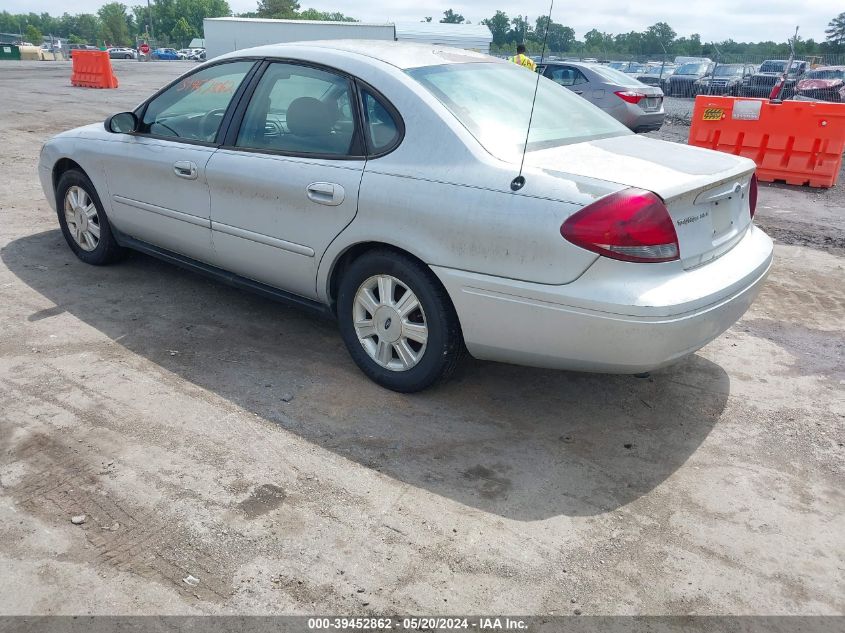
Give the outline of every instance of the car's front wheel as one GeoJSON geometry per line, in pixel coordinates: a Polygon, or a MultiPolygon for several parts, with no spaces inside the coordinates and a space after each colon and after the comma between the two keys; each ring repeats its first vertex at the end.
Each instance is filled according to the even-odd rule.
{"type": "Polygon", "coordinates": [[[62,232],[72,251],[84,262],[95,265],[103,265],[118,260],[123,254],[123,249],[117,244],[100,200],[91,181],[83,172],[76,170],[68,170],[60,177],[56,191],[58,218],[62,232]]]}
{"type": "Polygon", "coordinates": [[[385,249],[369,252],[355,260],[343,274],[338,293],[337,310],[341,335],[354,361],[369,378],[386,388],[401,392],[417,392],[449,377],[463,354],[464,346],[458,319],[448,294],[430,270],[423,264],[399,252],[385,249]]]}

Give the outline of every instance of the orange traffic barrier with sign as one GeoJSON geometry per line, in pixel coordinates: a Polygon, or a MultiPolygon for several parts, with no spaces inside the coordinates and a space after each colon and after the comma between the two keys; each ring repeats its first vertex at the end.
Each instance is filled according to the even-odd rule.
{"type": "Polygon", "coordinates": [[[743,156],[756,161],[758,180],[769,181],[781,180],[792,185],[809,185],[815,187],[830,187],[836,184],[845,147],[845,104],[801,101],[770,102],[765,99],[752,99],[701,95],[696,97],[688,144],[743,156]]]}
{"type": "Polygon", "coordinates": [[[72,56],[73,64],[71,84],[78,87],[103,88],[118,88],[118,81],[113,72],[108,51],[86,51],[74,50],[72,56]]]}

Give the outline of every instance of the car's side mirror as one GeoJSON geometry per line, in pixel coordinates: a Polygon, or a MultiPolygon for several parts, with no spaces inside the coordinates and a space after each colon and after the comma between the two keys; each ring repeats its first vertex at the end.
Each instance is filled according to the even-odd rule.
{"type": "Polygon", "coordinates": [[[114,133],[129,133],[137,131],[139,122],[137,116],[132,112],[122,112],[111,116],[107,118],[104,124],[107,131],[114,133]]]}

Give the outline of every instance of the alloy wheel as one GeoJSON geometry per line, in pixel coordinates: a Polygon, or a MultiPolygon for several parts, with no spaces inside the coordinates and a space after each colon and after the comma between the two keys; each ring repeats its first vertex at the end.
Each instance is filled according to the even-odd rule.
{"type": "Polygon", "coordinates": [[[68,230],[78,246],[85,251],[93,251],[97,247],[100,237],[100,222],[95,203],[87,192],[81,187],[74,185],[67,189],[64,200],[64,212],[68,230]]]}
{"type": "Polygon", "coordinates": [[[406,371],[417,365],[424,355],[428,338],[428,325],[421,303],[413,291],[402,281],[390,275],[380,274],[368,278],[359,287],[353,300],[353,324],[359,341],[370,358],[383,367],[392,371],[406,371]]]}

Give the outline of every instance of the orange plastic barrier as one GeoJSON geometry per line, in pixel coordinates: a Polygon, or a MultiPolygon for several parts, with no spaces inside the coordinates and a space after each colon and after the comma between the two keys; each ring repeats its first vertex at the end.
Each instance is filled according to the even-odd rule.
{"type": "Polygon", "coordinates": [[[113,72],[110,58],[107,51],[85,51],[75,50],[72,55],[73,65],[71,84],[78,87],[103,88],[118,88],[119,83],[113,72]]]}
{"type": "Polygon", "coordinates": [[[769,181],[781,180],[792,185],[809,185],[815,187],[830,187],[836,184],[845,147],[845,104],[801,101],[787,101],[772,104],[768,100],[702,95],[696,97],[688,144],[746,157],[756,161],[758,180],[769,181]]]}

